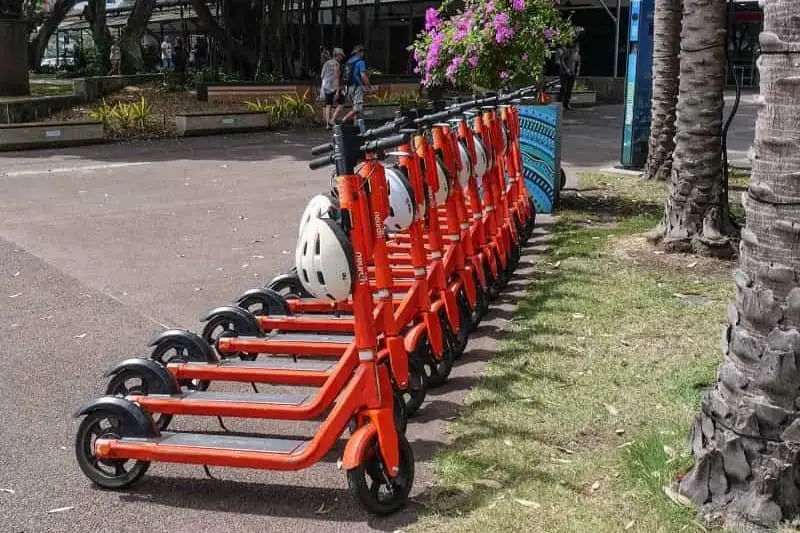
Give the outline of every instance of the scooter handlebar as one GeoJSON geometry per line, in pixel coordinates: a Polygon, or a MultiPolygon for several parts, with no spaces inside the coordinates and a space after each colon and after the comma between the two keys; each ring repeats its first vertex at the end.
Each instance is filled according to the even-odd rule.
{"type": "MultiPolygon", "coordinates": [[[[369,153],[382,151],[408,143],[410,140],[410,134],[404,133],[388,137],[369,141],[362,145],[359,150],[361,155],[369,153]]],[[[309,162],[309,168],[315,170],[333,164],[335,160],[334,153],[328,153],[309,162]]]]}
{"type": "Polygon", "coordinates": [[[324,144],[316,146],[311,149],[311,155],[318,155],[323,154],[329,152],[333,150],[333,146],[331,142],[329,142],[324,144]]]}
{"type": "MultiPolygon", "coordinates": [[[[397,130],[408,122],[408,118],[404,116],[395,119],[383,125],[367,130],[360,135],[361,138],[366,140],[380,138],[396,132],[397,130]]],[[[320,155],[333,151],[333,144],[329,142],[314,147],[310,150],[312,155],[320,155]]]]}

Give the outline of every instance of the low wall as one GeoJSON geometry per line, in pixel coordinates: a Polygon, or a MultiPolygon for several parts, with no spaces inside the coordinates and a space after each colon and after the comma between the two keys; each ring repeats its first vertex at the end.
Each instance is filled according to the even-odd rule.
{"type": "Polygon", "coordinates": [[[178,136],[205,135],[219,133],[257,131],[269,129],[269,117],[268,113],[256,111],[251,112],[231,113],[188,113],[176,115],[175,119],[178,136]]]}
{"type": "Polygon", "coordinates": [[[162,79],[163,75],[157,73],[153,74],[145,74],[110,76],[104,76],[81,78],[77,78],[73,80],[73,91],[74,95],[81,97],[84,102],[88,102],[93,101],[105,95],[131,85],[156,81],[162,79]]]}
{"type": "Polygon", "coordinates": [[[104,138],[104,130],[102,122],[90,121],[77,121],[65,123],[38,123],[6,124],[0,125],[0,151],[18,150],[32,148],[45,148],[72,145],[79,145],[103,142],[104,138]]]}
{"type": "Polygon", "coordinates": [[[73,95],[58,95],[37,97],[33,96],[25,96],[10,98],[0,98],[0,124],[12,124],[29,122],[45,118],[60,110],[93,101],[107,94],[121,89],[129,85],[156,81],[162,78],[162,74],[142,74],[138,75],[108,76],[82,78],[73,79],[73,95]]]}
{"type": "Polygon", "coordinates": [[[0,99],[0,124],[12,124],[30,122],[45,118],[60,110],[85,103],[81,97],[70,95],[55,95],[53,96],[8,98],[9,99],[0,99]]]}

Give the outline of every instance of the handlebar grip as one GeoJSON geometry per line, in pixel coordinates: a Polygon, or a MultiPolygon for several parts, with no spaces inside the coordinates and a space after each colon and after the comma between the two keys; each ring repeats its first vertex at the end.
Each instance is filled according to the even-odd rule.
{"type": "Polygon", "coordinates": [[[408,134],[404,133],[388,137],[367,142],[361,148],[362,153],[372,152],[384,150],[408,143],[411,137],[408,134]]]}
{"type": "MultiPolygon", "coordinates": [[[[361,137],[365,139],[374,139],[386,136],[391,134],[395,132],[399,127],[401,125],[399,119],[387,123],[382,126],[370,129],[364,132],[361,137]]],[[[405,120],[401,121],[405,123],[405,120]]]]}
{"type": "Polygon", "coordinates": [[[331,164],[334,162],[334,158],[332,152],[331,154],[327,154],[317,158],[309,162],[309,168],[313,170],[317,169],[322,168],[331,164]]]}
{"type": "Polygon", "coordinates": [[[423,116],[414,120],[414,124],[421,125],[433,124],[439,122],[448,118],[453,112],[449,110],[439,112],[423,116]]]}
{"type": "Polygon", "coordinates": [[[334,146],[329,142],[324,144],[316,146],[311,149],[311,155],[318,155],[326,153],[332,151],[334,146]]]}

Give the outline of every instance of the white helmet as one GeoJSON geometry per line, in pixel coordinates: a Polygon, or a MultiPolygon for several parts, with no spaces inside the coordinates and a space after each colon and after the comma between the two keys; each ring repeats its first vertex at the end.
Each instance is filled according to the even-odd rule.
{"type": "Polygon", "coordinates": [[[416,205],[413,190],[408,180],[400,169],[392,167],[385,167],[385,173],[388,190],[389,202],[389,214],[384,222],[385,227],[390,231],[397,232],[408,229],[416,218],[416,205]]]}
{"type": "Polygon", "coordinates": [[[328,297],[333,300],[345,300],[350,295],[355,274],[353,249],[342,227],[332,219],[326,218],[312,217],[304,226],[298,241],[295,256],[295,264],[302,286],[316,298],[328,297]]]}
{"type": "Polygon", "coordinates": [[[437,156],[436,161],[438,186],[438,190],[435,195],[436,202],[438,206],[444,205],[449,195],[450,189],[450,185],[447,172],[442,161],[437,156]]]}
{"type": "Polygon", "coordinates": [[[299,236],[303,234],[304,228],[312,218],[318,218],[326,214],[334,204],[330,195],[317,194],[310,200],[301,217],[300,225],[298,233],[299,236]]]}
{"type": "Polygon", "coordinates": [[[474,134],[474,143],[476,156],[475,171],[476,179],[480,188],[483,176],[487,172],[489,164],[486,149],[480,137],[474,134]]]}
{"type": "Polygon", "coordinates": [[[458,141],[459,154],[461,162],[461,169],[458,175],[459,183],[463,189],[468,185],[469,178],[472,174],[472,160],[468,148],[462,140],[458,141]]]}

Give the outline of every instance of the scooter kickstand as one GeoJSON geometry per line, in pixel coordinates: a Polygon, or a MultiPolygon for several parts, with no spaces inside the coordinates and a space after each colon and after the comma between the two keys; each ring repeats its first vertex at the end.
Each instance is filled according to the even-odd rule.
{"type": "Polygon", "coordinates": [[[226,432],[230,432],[230,431],[225,425],[221,416],[217,416],[216,419],[217,417],[218,422],[222,429],[226,432]]]}
{"type": "Polygon", "coordinates": [[[203,465],[203,468],[206,474],[209,479],[216,479],[211,473],[209,468],[207,465],[203,465]]]}
{"type": "Polygon", "coordinates": [[[260,392],[256,386],[257,385],[253,382],[250,382],[251,386],[255,393],[259,393],[260,392]]]}

